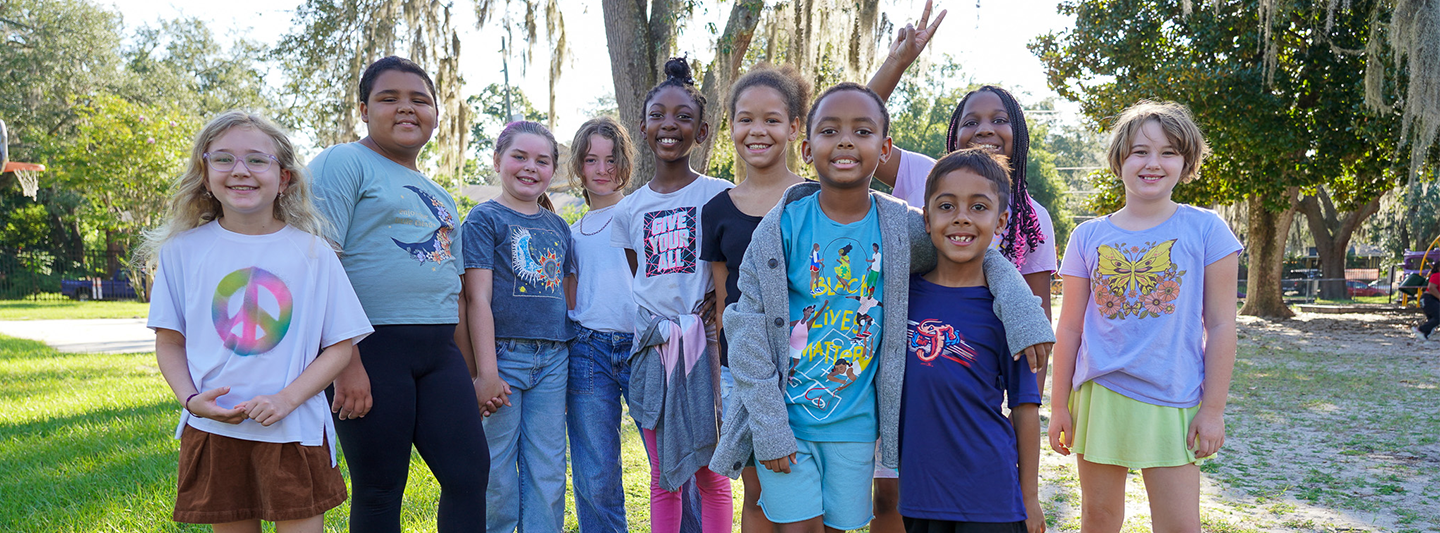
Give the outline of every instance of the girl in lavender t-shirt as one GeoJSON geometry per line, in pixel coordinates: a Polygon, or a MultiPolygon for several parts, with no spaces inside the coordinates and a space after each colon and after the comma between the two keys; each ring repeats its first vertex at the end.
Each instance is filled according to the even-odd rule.
{"type": "Polygon", "coordinates": [[[1118,531],[1124,518],[1124,483],[1128,469],[1141,469],[1152,508],[1153,529],[1199,531],[1199,459],[1214,455],[1224,442],[1224,410],[1236,349],[1235,311],[1239,242],[1215,212],[1173,202],[1171,192],[1178,183],[1194,176],[1208,148],[1187,110],[1179,104],[1143,102],[1126,110],[1117,121],[1108,153],[1111,170],[1121,177],[1126,191],[1126,206],[1113,214],[1084,223],[1073,232],[1061,270],[1065,296],[1057,330],[1049,439],[1056,452],[1077,455],[1080,486],[1088,502],[1081,518],[1084,530],[1118,531]]]}

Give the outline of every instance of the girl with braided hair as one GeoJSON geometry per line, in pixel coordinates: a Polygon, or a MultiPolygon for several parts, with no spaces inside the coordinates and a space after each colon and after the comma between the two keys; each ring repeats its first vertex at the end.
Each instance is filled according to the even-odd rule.
{"type": "MultiPolygon", "coordinates": [[[[1023,110],[1011,93],[1000,87],[986,85],[970,92],[956,105],[947,130],[946,153],[965,148],[981,147],[1004,155],[1010,163],[1009,223],[1001,237],[993,242],[1018,268],[1035,295],[1039,297],[1047,318],[1051,316],[1050,280],[1058,265],[1053,223],[1047,210],[1029,195],[1026,177],[1029,143],[1028,127],[1023,110]]],[[[889,98],[905,72],[933,37],[947,12],[943,10],[931,19],[931,4],[928,0],[919,21],[900,28],[884,62],[867,85],[883,98],[889,98]]],[[[931,157],[895,147],[896,154],[877,168],[875,178],[893,187],[893,195],[916,207],[923,207],[925,179],[936,162],[931,157]]],[[[891,512],[898,499],[898,485],[890,474],[877,471],[875,519],[871,528],[872,532],[892,531],[899,527],[899,513],[891,512]]],[[[1036,372],[1037,386],[1044,390],[1048,361],[1040,360],[1036,372]]]]}

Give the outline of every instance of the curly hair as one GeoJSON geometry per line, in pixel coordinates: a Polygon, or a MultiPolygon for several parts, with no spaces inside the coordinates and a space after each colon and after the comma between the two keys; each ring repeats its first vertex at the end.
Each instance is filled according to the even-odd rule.
{"type": "Polygon", "coordinates": [[[264,134],[273,141],[276,151],[274,155],[280,171],[288,171],[290,175],[289,185],[274,201],[273,218],[307,233],[324,237],[329,222],[320,214],[315,205],[309,177],[305,167],[300,163],[293,145],[283,130],[260,115],[238,110],[232,110],[221,114],[205,125],[197,135],[186,172],[172,182],[168,218],[162,225],[144,233],[145,240],[137,251],[134,265],[139,270],[150,269],[157,265],[159,250],[166,242],[183,233],[223,216],[223,206],[206,187],[209,168],[204,156],[211,144],[233,128],[251,128],[264,134]]]}

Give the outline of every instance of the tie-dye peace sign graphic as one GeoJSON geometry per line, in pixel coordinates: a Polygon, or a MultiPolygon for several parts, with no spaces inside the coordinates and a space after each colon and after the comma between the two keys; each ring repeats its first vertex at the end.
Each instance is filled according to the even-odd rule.
{"type": "Polygon", "coordinates": [[[239,355],[246,356],[264,353],[274,348],[284,337],[290,325],[293,311],[293,298],[285,283],[269,271],[252,267],[237,270],[224,277],[217,287],[212,306],[212,317],[217,331],[224,345],[239,355]]]}

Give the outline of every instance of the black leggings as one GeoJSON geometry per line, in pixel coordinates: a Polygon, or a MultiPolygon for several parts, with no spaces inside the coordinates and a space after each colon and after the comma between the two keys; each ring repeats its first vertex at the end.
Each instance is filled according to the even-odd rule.
{"type": "MultiPolygon", "coordinates": [[[[442,486],[436,523],[439,532],[484,531],[486,515],[486,490],[489,468],[489,451],[467,366],[453,340],[455,325],[396,325],[375,327],[375,332],[357,346],[370,381],[373,407],[364,418],[336,421],[337,435],[349,468],[352,491],[349,531],[399,533],[402,498],[408,475],[412,443],[442,486]]],[[[333,386],[325,392],[333,402],[333,386]]]]}

